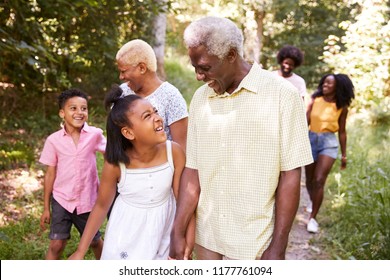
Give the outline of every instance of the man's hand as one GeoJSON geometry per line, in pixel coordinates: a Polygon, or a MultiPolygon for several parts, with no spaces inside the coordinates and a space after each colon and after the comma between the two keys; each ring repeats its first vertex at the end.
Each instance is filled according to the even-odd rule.
{"type": "MultiPolygon", "coordinates": [[[[271,244],[263,253],[260,259],[261,260],[285,260],[285,252],[281,252],[280,250],[276,250],[272,249],[271,244]]],[[[260,258],[256,258],[257,261],[260,258]]]]}
{"type": "Polygon", "coordinates": [[[169,259],[178,260],[188,260],[191,252],[188,251],[190,251],[186,243],[185,236],[183,235],[175,234],[172,230],[171,239],[170,250],[169,255],[169,259]]]}

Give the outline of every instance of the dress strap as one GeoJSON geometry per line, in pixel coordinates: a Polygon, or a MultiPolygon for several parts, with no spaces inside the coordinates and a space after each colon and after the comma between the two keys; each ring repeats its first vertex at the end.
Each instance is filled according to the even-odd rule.
{"type": "Polygon", "coordinates": [[[124,163],[123,162],[119,162],[120,172],[121,170],[121,176],[119,182],[117,183],[118,189],[122,187],[124,185],[126,174],[126,167],[124,163]]]}
{"type": "Polygon", "coordinates": [[[170,166],[172,169],[173,171],[174,169],[174,165],[172,151],[172,145],[171,141],[167,140],[166,143],[167,154],[168,162],[170,166]]]}

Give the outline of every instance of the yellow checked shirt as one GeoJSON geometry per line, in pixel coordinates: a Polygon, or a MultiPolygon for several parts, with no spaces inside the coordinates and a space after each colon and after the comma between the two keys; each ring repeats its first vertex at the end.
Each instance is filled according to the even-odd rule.
{"type": "Polygon", "coordinates": [[[197,211],[196,236],[196,243],[208,249],[234,259],[254,259],[262,254],[269,244],[273,232],[275,192],[281,171],[286,171],[312,163],[312,158],[304,105],[296,89],[289,83],[254,64],[249,72],[234,93],[217,96],[206,84],[197,90],[191,102],[190,109],[187,148],[187,167],[198,170],[199,174],[201,190],[197,211]]]}

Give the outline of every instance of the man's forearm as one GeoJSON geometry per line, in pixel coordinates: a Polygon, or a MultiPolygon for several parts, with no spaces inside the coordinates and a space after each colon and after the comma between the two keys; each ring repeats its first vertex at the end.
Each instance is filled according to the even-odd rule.
{"type": "Polygon", "coordinates": [[[280,178],[278,186],[276,193],[275,204],[275,222],[273,236],[272,240],[272,244],[276,250],[285,252],[287,246],[289,233],[291,229],[299,204],[300,194],[300,187],[301,167],[290,171],[281,172],[280,178]]]}

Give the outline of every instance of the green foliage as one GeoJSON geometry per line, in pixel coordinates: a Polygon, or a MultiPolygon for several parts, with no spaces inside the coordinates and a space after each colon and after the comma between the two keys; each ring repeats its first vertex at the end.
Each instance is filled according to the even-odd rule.
{"type": "Polygon", "coordinates": [[[90,94],[92,98],[103,99],[104,93],[111,84],[117,82],[118,76],[115,64],[115,55],[120,45],[131,39],[140,38],[151,41],[151,29],[153,17],[164,8],[169,7],[170,1],[161,3],[150,0],[126,0],[114,1],[92,0],[76,0],[72,1],[56,0],[37,1],[33,0],[17,0],[3,2],[0,7],[0,49],[1,53],[0,62],[0,96],[3,101],[0,108],[0,117],[4,118],[27,109],[31,111],[39,108],[43,118],[53,114],[56,95],[63,90],[70,87],[78,87],[90,94]]]}
{"type": "Polygon", "coordinates": [[[60,121],[58,116],[48,119],[42,119],[40,114],[30,115],[20,119],[3,119],[1,123],[0,136],[0,170],[17,168],[18,167],[30,167],[35,164],[37,150],[41,148],[42,140],[49,134],[54,131],[54,125],[58,126],[60,121]]]}
{"type": "Polygon", "coordinates": [[[16,168],[15,167],[19,166],[23,166],[25,165],[30,166],[34,163],[35,159],[33,151],[29,145],[22,141],[21,141],[10,147],[7,143],[0,144],[0,170],[16,168]]]}
{"type": "Polygon", "coordinates": [[[325,204],[324,223],[328,235],[327,242],[333,247],[336,258],[345,259],[384,260],[390,258],[390,191],[389,187],[390,161],[390,150],[389,146],[390,134],[389,126],[369,127],[360,122],[355,122],[348,135],[348,168],[344,171],[340,172],[336,163],[327,183],[329,199],[325,200],[325,204]]]}
{"type": "Polygon", "coordinates": [[[165,61],[165,67],[167,75],[167,80],[172,84],[178,88],[187,102],[189,104],[196,89],[204,83],[196,80],[194,70],[190,68],[187,57],[175,58],[170,58],[165,61]]]}
{"type": "Polygon", "coordinates": [[[378,102],[375,102],[372,100],[366,104],[370,105],[366,108],[360,108],[360,114],[361,121],[369,125],[378,126],[390,126],[390,96],[387,96],[378,102]]]}
{"type": "Polygon", "coordinates": [[[389,73],[390,67],[390,43],[389,39],[390,27],[389,5],[386,1],[376,0],[368,0],[360,1],[350,0],[350,2],[359,2],[359,5],[351,11],[355,18],[355,22],[347,21],[340,22],[340,27],[345,30],[345,35],[341,37],[332,35],[328,37],[326,49],[323,56],[324,62],[328,64],[334,71],[344,73],[350,75],[354,83],[356,90],[356,101],[355,106],[361,109],[377,111],[369,117],[373,117],[373,122],[381,122],[382,120],[386,122],[390,119],[390,77],[389,73]]]}

